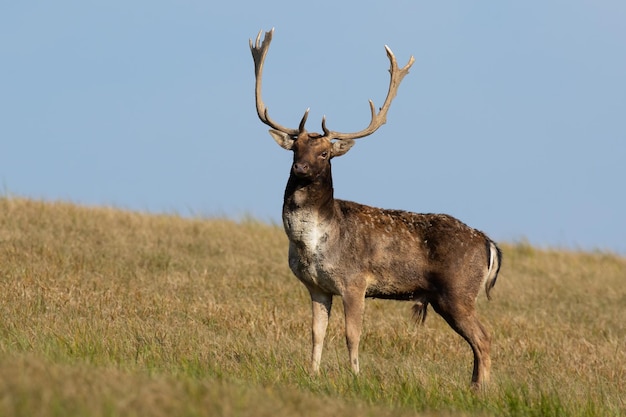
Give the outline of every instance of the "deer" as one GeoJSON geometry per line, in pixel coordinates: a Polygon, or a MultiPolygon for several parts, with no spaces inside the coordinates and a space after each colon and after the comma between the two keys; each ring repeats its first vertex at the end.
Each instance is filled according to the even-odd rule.
{"type": "Polygon", "coordinates": [[[371,135],[386,123],[387,114],[401,82],[415,61],[412,55],[406,66],[400,69],[391,48],[385,46],[390,65],[390,81],[386,99],[378,112],[370,99],[371,121],[365,129],[352,134],[328,130],[325,115],[321,123],[322,133],[308,132],[305,127],[309,109],[304,114],[297,128],[287,128],[271,119],[261,95],[263,66],[274,32],[274,28],[261,39],[262,29],[254,41],[248,40],[255,67],[255,94],[257,114],[262,123],[270,127],[269,133],[281,148],[293,152],[293,161],[285,190],[282,211],[283,226],[289,241],[288,262],[291,270],[310,293],[312,314],[311,335],[312,342],[311,372],[319,375],[323,347],[334,296],[340,296],[344,306],[345,335],[351,369],[356,376],[360,371],[358,354],[363,322],[366,297],[414,302],[412,309],[417,324],[424,324],[429,304],[470,346],[474,357],[471,388],[483,387],[489,381],[491,365],[490,353],[491,336],[477,317],[476,304],[479,293],[483,288],[489,300],[501,266],[502,253],[497,244],[483,233],[446,214],[421,214],[400,210],[383,209],[334,198],[331,160],[347,153],[358,139],[371,135]]]}

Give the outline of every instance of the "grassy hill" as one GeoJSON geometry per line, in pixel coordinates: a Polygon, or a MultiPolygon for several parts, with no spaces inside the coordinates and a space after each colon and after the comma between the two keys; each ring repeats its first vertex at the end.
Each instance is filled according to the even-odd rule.
{"type": "Polygon", "coordinates": [[[175,216],[147,215],[107,208],[86,208],[64,203],[52,203],[0,197],[0,415],[25,416],[293,416],[408,416],[412,415],[613,416],[626,414],[626,259],[611,254],[537,250],[525,244],[503,245],[504,264],[491,301],[479,297],[479,313],[494,335],[492,383],[487,392],[476,394],[469,390],[472,360],[469,348],[437,315],[431,313],[423,327],[413,324],[410,303],[368,300],[361,349],[361,376],[350,374],[343,334],[341,303],[335,303],[319,378],[308,375],[310,340],[310,302],[304,288],[292,275],[287,266],[287,241],[281,228],[252,221],[236,222],[220,219],[185,219],[175,216]]]}

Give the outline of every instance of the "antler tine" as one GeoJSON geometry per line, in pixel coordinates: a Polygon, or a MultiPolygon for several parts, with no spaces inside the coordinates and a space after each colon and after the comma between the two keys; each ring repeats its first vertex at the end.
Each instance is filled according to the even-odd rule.
{"type": "Polygon", "coordinates": [[[255,92],[257,113],[260,120],[265,124],[276,130],[292,136],[298,135],[304,129],[304,125],[308,113],[308,109],[302,120],[299,129],[293,129],[282,126],[271,119],[268,114],[268,110],[263,102],[261,93],[262,85],[262,76],[264,61],[271,42],[274,29],[269,30],[271,31],[266,32],[263,41],[261,42],[262,29],[258,34],[255,43],[250,38],[249,43],[255,66],[255,92]]]}
{"type": "Polygon", "coordinates": [[[389,46],[385,45],[386,52],[391,65],[389,70],[390,74],[390,82],[387,96],[383,105],[377,115],[373,101],[369,100],[371,112],[371,120],[369,126],[365,129],[361,131],[353,133],[343,133],[327,130],[325,116],[322,120],[322,127],[324,135],[332,139],[344,140],[361,138],[372,134],[381,126],[386,123],[386,117],[391,103],[397,94],[398,88],[403,78],[409,71],[415,60],[413,56],[411,56],[408,63],[400,70],[395,57],[389,46]]]}

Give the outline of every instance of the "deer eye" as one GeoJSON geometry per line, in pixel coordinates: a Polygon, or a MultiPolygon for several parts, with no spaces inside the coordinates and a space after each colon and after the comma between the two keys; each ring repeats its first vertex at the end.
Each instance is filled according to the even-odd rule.
{"type": "Polygon", "coordinates": [[[326,159],[328,156],[328,151],[323,151],[320,155],[322,159],[326,159]]]}

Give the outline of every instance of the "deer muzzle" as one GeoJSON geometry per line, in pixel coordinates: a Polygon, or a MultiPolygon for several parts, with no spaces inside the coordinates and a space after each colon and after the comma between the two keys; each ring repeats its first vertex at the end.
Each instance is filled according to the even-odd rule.
{"type": "Polygon", "coordinates": [[[301,177],[306,177],[309,175],[310,171],[309,166],[307,163],[303,162],[295,162],[293,165],[293,172],[296,176],[301,177]]]}

